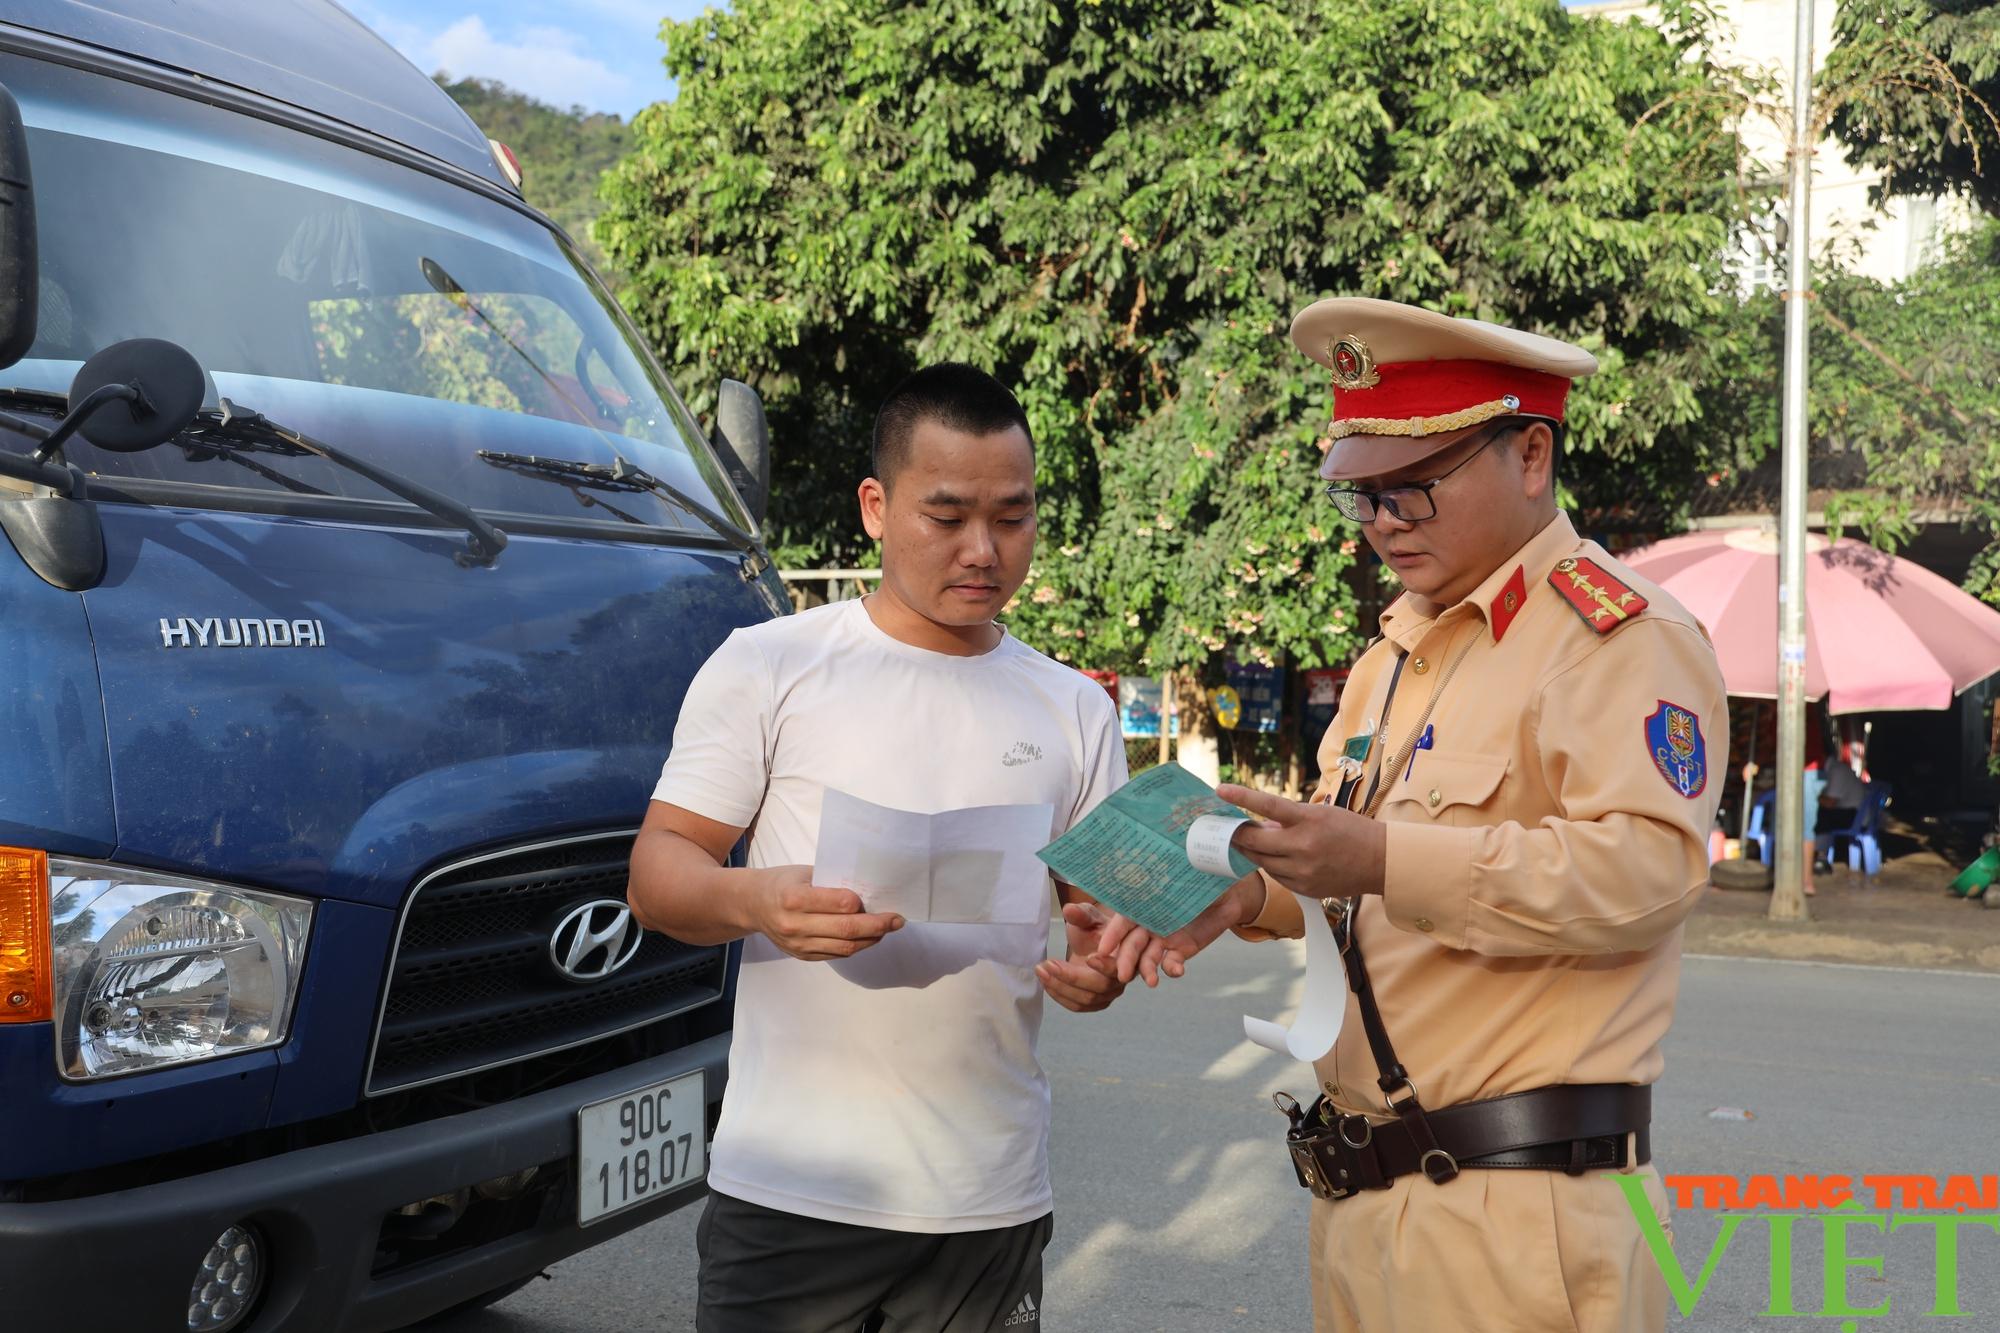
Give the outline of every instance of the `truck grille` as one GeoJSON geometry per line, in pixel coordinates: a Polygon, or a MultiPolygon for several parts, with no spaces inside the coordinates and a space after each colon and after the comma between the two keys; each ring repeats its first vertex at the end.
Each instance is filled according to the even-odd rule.
{"type": "Polygon", "coordinates": [[[603,980],[579,983],[560,973],[551,958],[551,936],[568,911],[597,899],[624,901],[632,833],[579,838],[504,851],[450,866],[421,880],[407,902],[385,992],[367,1084],[371,1096],[531,1058],[666,1019],[720,999],[725,981],[726,950],[720,946],[696,947],[649,932],[628,962],[603,980]]]}

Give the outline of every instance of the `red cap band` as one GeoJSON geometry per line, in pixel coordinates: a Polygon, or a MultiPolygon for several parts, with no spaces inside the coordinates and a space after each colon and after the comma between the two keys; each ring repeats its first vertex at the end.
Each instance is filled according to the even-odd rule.
{"type": "MultiPolygon", "coordinates": [[[[1387,363],[1374,367],[1380,381],[1369,388],[1335,389],[1333,422],[1413,422],[1448,417],[1513,398],[1518,402],[1505,411],[1562,421],[1571,380],[1561,376],[1485,360],[1458,359],[1387,363]]],[[[1363,429],[1340,433],[1377,433],[1363,429]]]]}

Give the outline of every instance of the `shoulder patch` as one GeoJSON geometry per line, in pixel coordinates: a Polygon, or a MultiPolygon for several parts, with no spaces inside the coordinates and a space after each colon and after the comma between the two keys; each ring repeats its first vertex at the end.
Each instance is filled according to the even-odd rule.
{"type": "Polygon", "coordinates": [[[1645,721],[1645,736],[1649,754],[1661,775],[1678,794],[1690,800],[1698,797],[1705,788],[1707,779],[1705,745],[1698,716],[1690,709],[1660,699],[1657,710],[1645,721]]]}
{"type": "Polygon", "coordinates": [[[1573,557],[1560,560],[1547,580],[1592,630],[1602,636],[1646,610],[1648,603],[1644,598],[1587,558],[1573,557]]]}

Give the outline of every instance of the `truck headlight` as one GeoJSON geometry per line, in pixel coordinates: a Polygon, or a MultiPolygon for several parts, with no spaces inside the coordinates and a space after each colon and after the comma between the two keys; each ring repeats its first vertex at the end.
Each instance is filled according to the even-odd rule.
{"type": "Polygon", "coordinates": [[[65,1079],[86,1080],[245,1052],[280,1044],[287,1032],[312,918],[312,902],[291,896],[138,869],[50,856],[48,861],[58,1067],[65,1079]]]}

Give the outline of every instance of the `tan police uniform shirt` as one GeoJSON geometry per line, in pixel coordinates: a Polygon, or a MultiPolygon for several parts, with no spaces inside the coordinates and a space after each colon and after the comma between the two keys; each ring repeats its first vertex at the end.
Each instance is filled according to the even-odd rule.
{"type": "MultiPolygon", "coordinates": [[[[1320,753],[1324,793],[1338,781],[1336,761],[1348,739],[1374,727],[1368,774],[1391,763],[1427,713],[1432,742],[1379,778],[1386,790],[1378,814],[1388,825],[1384,893],[1360,899],[1356,929],[1390,1041],[1431,1109],[1558,1083],[1653,1083],[1676,1000],[1682,924],[1708,884],[1706,846],[1723,779],[1711,766],[1729,755],[1724,687],[1715,655],[1700,624],[1659,587],[1638,579],[1559,515],[1464,602],[1443,611],[1407,593],[1382,616],[1383,637],[1356,663],[1320,753]],[[1599,634],[1547,580],[1564,557],[1585,557],[1648,601],[1646,609],[1599,634]],[[1663,708],[1694,718],[1696,754],[1687,756],[1687,718],[1675,716],[1678,746],[1662,748],[1663,708]],[[1380,715],[1399,650],[1408,655],[1386,721],[1380,715]]],[[[1352,994],[1336,1049],[1316,1065],[1321,1087],[1344,1112],[1387,1115],[1384,1097],[1352,994]]],[[[1242,933],[1298,936],[1304,899],[1270,885],[1264,910],[1242,933]]]]}

